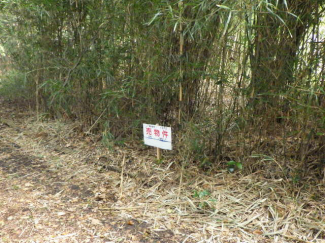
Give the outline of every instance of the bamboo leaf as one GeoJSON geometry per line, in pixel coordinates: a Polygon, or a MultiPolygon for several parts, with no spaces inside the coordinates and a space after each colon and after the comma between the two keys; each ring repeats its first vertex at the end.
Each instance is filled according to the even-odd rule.
{"type": "Polygon", "coordinates": [[[146,25],[150,25],[161,15],[163,14],[161,12],[157,12],[159,13],[156,13],[152,19],[147,23],[146,24],[146,25]]]}
{"type": "Polygon", "coordinates": [[[174,17],[174,13],[173,9],[171,5],[168,5],[168,8],[170,13],[172,17],[173,19],[174,17]]]}
{"type": "Polygon", "coordinates": [[[288,10],[288,5],[286,0],[283,0],[283,2],[287,10],[288,10]]]}
{"type": "Polygon", "coordinates": [[[174,26],[173,31],[173,32],[177,32],[176,31],[178,25],[178,21],[177,20],[174,26]]]}
{"type": "Polygon", "coordinates": [[[227,6],[223,5],[219,5],[217,4],[216,6],[223,9],[230,10],[232,10],[227,6]]]}
{"type": "Polygon", "coordinates": [[[228,17],[228,18],[225,25],[223,32],[221,36],[222,39],[226,33],[232,16],[232,11],[230,11],[228,17]]]}
{"type": "MultiPolygon", "coordinates": [[[[290,37],[292,37],[292,33],[291,33],[290,29],[285,22],[279,15],[275,13],[267,6],[266,7],[267,11],[272,15],[276,17],[287,29],[290,35],[290,37]]],[[[274,5],[270,4],[271,5],[275,7],[274,5]]]]}

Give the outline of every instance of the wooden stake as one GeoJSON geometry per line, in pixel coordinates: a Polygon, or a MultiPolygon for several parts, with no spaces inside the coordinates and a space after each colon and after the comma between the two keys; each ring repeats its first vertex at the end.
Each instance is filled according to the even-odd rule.
{"type": "Polygon", "coordinates": [[[157,160],[160,161],[161,159],[161,149],[157,147],[157,160]]]}

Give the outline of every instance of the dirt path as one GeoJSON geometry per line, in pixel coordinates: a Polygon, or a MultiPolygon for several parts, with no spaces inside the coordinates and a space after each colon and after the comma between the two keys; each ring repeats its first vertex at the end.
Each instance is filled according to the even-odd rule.
{"type": "Polygon", "coordinates": [[[0,141],[1,190],[0,195],[2,199],[1,204],[1,219],[0,224],[2,228],[1,237],[3,242],[31,240],[36,241],[45,241],[63,239],[94,242],[100,241],[100,237],[105,237],[104,232],[114,232],[109,218],[103,217],[97,213],[87,204],[87,200],[91,200],[92,192],[86,187],[78,183],[67,182],[62,175],[65,171],[59,172],[47,165],[46,161],[24,153],[20,151],[18,145],[7,141],[0,141]]]}
{"type": "Polygon", "coordinates": [[[102,210],[103,207],[107,208],[110,204],[118,201],[119,183],[120,175],[114,172],[99,173],[97,168],[86,162],[97,157],[93,155],[93,147],[86,145],[87,152],[79,156],[74,150],[74,146],[66,143],[73,141],[69,137],[56,139],[52,144],[46,140],[50,135],[51,131],[47,130],[50,126],[46,127],[39,126],[35,131],[27,124],[33,120],[28,118],[28,113],[19,112],[2,102],[0,132],[0,242],[177,242],[182,239],[178,238],[170,231],[162,231],[152,232],[148,224],[123,213],[109,210],[102,210]]]}
{"type": "Polygon", "coordinates": [[[55,121],[38,122],[25,107],[18,109],[0,99],[0,243],[5,242],[324,242],[325,234],[324,185],[315,185],[312,191],[300,191],[298,195],[284,187],[282,180],[267,180],[260,174],[245,176],[223,172],[209,176],[200,174],[193,168],[186,171],[180,170],[172,159],[168,159],[162,164],[155,164],[149,150],[140,154],[129,149],[111,151],[99,145],[95,136],[83,137],[78,133],[78,124],[55,121]]]}

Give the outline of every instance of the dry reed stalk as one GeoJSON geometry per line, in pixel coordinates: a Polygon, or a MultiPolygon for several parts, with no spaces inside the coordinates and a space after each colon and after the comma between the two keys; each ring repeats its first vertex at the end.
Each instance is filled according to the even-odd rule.
{"type": "Polygon", "coordinates": [[[124,197],[123,196],[123,188],[124,178],[125,162],[125,155],[124,153],[122,162],[121,166],[122,168],[120,178],[120,198],[124,197]]]}

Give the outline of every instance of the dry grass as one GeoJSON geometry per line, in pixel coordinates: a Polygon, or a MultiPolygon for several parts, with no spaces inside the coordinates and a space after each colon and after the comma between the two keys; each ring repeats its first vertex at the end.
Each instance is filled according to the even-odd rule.
{"type": "MultiPolygon", "coordinates": [[[[146,225],[146,230],[141,233],[143,237],[163,236],[159,232],[168,233],[170,239],[181,242],[325,242],[325,200],[324,196],[325,188],[324,184],[308,185],[300,189],[292,189],[292,183],[279,179],[264,179],[264,172],[260,171],[246,176],[239,173],[231,174],[226,171],[220,171],[212,175],[205,175],[198,172],[195,166],[184,169],[172,158],[165,158],[164,163],[156,164],[153,151],[140,152],[125,148],[117,148],[112,152],[98,143],[95,136],[83,137],[76,132],[76,124],[71,123],[67,124],[59,121],[37,122],[32,118],[16,124],[18,129],[7,128],[5,133],[1,132],[2,136],[21,146],[23,153],[39,156],[50,166],[50,170],[60,173],[61,179],[67,183],[80,183],[87,184],[89,189],[94,192],[94,197],[87,204],[96,209],[97,217],[113,217],[117,222],[124,221],[124,226],[138,224],[134,220],[140,224],[146,225]],[[102,165],[108,165],[120,168],[123,172],[132,173],[136,178],[130,178],[126,174],[103,170],[102,165]]],[[[109,242],[138,242],[125,237],[120,230],[116,228],[116,232],[110,231],[109,242]]],[[[68,230],[60,228],[60,232],[68,232],[63,236],[57,236],[56,241],[61,243],[61,237],[65,237],[67,243],[82,232],[68,230]]],[[[98,232],[104,229],[98,228],[98,232]]]]}

